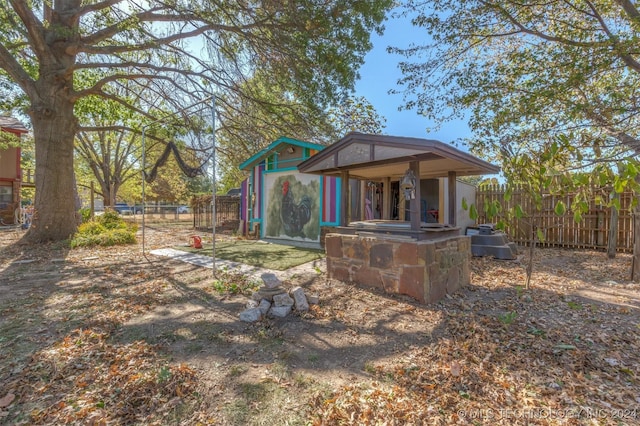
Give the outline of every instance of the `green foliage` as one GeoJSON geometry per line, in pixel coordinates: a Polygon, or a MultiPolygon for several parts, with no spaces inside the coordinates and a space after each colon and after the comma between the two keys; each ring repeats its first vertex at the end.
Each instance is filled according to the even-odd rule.
{"type": "Polygon", "coordinates": [[[8,148],[20,146],[20,138],[12,133],[0,131],[0,151],[8,148]]]}
{"type": "Polygon", "coordinates": [[[108,211],[102,215],[97,217],[95,220],[86,222],[80,225],[77,232],[72,239],[70,244],[72,248],[92,246],[108,246],[132,244],[136,242],[135,234],[137,230],[137,224],[129,224],[122,219],[116,212],[108,211]]]}
{"type": "Polygon", "coordinates": [[[517,317],[517,312],[513,311],[498,315],[498,318],[501,323],[506,326],[510,325],[514,322],[517,317]]]}
{"type": "Polygon", "coordinates": [[[107,210],[102,215],[97,217],[96,221],[106,229],[110,230],[117,229],[123,229],[127,228],[127,224],[117,212],[112,210],[107,210]]]}
{"type": "Polygon", "coordinates": [[[81,208],[79,211],[79,213],[81,217],[82,222],[85,223],[91,220],[91,209],[89,208],[81,208]]]}
{"type": "Polygon", "coordinates": [[[247,278],[246,276],[238,274],[232,274],[221,272],[223,273],[218,273],[219,279],[214,280],[211,285],[213,290],[220,294],[243,294],[248,296],[250,295],[259,288],[259,284],[247,278]]]}
{"type": "Polygon", "coordinates": [[[332,127],[335,137],[339,138],[350,132],[357,132],[375,134],[380,134],[386,126],[386,118],[378,114],[375,109],[365,97],[350,97],[341,102],[335,107],[329,109],[327,114],[328,120],[332,127]]]}
{"type": "Polygon", "coordinates": [[[171,377],[172,373],[169,367],[165,366],[163,366],[158,372],[158,383],[164,383],[168,381],[171,377]]]}
{"type": "Polygon", "coordinates": [[[96,221],[89,221],[81,224],[78,228],[78,234],[91,235],[98,235],[107,232],[107,228],[106,228],[100,223],[96,221]]]}
{"type": "Polygon", "coordinates": [[[135,232],[127,229],[113,229],[97,235],[82,234],[78,231],[71,241],[71,248],[95,246],[108,246],[132,244],[136,242],[135,232]]]}
{"type": "MultiPolygon", "coordinates": [[[[353,88],[365,55],[371,48],[371,32],[381,33],[386,14],[395,4],[392,0],[311,2],[262,2],[193,0],[188,2],[84,2],[61,0],[47,3],[37,2],[25,8],[24,2],[1,3],[0,15],[0,104],[5,107],[38,109],[39,113],[31,114],[37,149],[42,153],[41,179],[48,181],[58,194],[54,205],[38,205],[45,200],[36,199],[35,211],[48,212],[47,219],[60,222],[58,227],[37,226],[38,216],[28,234],[33,240],[66,238],[76,225],[63,220],[75,214],[67,189],[73,186],[73,163],[49,164],[50,158],[72,159],[74,138],[85,137],[86,144],[78,143],[86,172],[94,172],[105,200],[113,202],[121,179],[141,172],[135,167],[142,152],[133,137],[148,129],[149,150],[155,152],[152,143],[163,147],[171,141],[181,152],[206,153],[213,133],[210,116],[198,126],[185,126],[185,118],[193,115],[185,106],[198,104],[200,109],[215,96],[220,129],[227,148],[241,154],[246,145],[238,142],[256,140],[259,147],[266,139],[245,137],[253,135],[264,136],[263,129],[283,128],[292,115],[298,128],[312,128],[305,135],[325,134],[331,127],[326,121],[325,108],[338,105],[353,88]],[[207,138],[196,138],[197,146],[190,145],[188,136],[201,131],[207,138]],[[305,126],[305,118],[313,119],[313,126],[305,126]],[[196,54],[190,46],[202,46],[196,54]],[[54,151],[59,157],[43,155],[54,151]],[[120,155],[103,159],[116,151],[120,155]]],[[[168,172],[165,184],[153,189],[158,192],[173,184],[183,184],[168,172]]],[[[163,156],[149,157],[159,166],[163,156]]]]}
{"type": "Polygon", "coordinates": [[[414,18],[413,23],[431,36],[431,44],[390,51],[404,54],[408,59],[401,64],[407,108],[419,110],[424,115],[441,123],[455,117],[470,116],[470,125],[475,134],[469,141],[471,151],[492,159],[499,158],[504,145],[518,146],[532,153],[539,144],[563,135],[572,141],[577,166],[590,168],[594,161],[618,161],[629,152],[638,153],[639,106],[634,97],[640,81],[640,63],[635,47],[640,39],[639,12],[636,2],[606,0],[595,2],[550,2],[544,4],[511,0],[492,2],[476,0],[438,0],[425,2],[409,1],[407,6],[414,18]]]}

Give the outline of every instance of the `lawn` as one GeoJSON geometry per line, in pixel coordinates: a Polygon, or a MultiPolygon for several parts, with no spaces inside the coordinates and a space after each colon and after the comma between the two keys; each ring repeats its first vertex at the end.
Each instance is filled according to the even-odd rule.
{"type": "MultiPolygon", "coordinates": [[[[228,241],[216,242],[216,258],[233,261],[249,265],[277,270],[285,270],[315,260],[320,259],[324,257],[324,250],[303,248],[296,247],[259,241],[255,241],[236,240],[234,241],[228,241]]],[[[191,247],[179,246],[175,249],[201,254],[205,256],[212,256],[212,251],[211,244],[203,245],[203,249],[195,249],[191,247]]]]}

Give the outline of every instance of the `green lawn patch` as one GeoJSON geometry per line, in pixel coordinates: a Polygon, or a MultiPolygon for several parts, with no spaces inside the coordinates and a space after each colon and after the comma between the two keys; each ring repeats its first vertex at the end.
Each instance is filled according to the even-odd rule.
{"type": "MultiPolygon", "coordinates": [[[[254,241],[237,240],[229,242],[216,242],[216,258],[238,262],[254,266],[278,270],[284,270],[318,259],[325,258],[324,250],[303,248],[277,244],[254,241]]],[[[175,247],[176,249],[200,254],[207,256],[212,256],[212,249],[210,245],[203,245],[203,249],[195,249],[191,247],[175,247]]]]}

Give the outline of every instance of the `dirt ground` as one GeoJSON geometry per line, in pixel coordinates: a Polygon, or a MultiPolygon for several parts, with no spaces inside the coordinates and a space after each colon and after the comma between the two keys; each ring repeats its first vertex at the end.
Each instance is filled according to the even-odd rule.
{"type": "MultiPolygon", "coordinates": [[[[125,247],[69,250],[62,245],[29,246],[20,244],[22,231],[0,231],[0,424],[219,424],[223,425],[348,424],[571,424],[640,424],[640,297],[638,284],[628,282],[631,256],[622,254],[611,261],[601,252],[546,249],[536,252],[532,290],[523,290],[525,259],[504,262],[487,258],[472,258],[472,285],[435,305],[421,305],[410,299],[328,279],[322,262],[298,270],[284,286],[299,285],[320,296],[320,303],[306,313],[248,324],[238,320],[255,283],[229,270],[214,277],[211,270],[143,254],[141,244],[125,247]]],[[[153,225],[145,231],[146,249],[169,247],[189,240],[189,227],[153,225]]]]}

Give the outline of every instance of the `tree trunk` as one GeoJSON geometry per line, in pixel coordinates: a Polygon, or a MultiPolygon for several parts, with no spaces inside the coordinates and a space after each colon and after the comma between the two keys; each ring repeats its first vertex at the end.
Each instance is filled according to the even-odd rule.
{"type": "Polygon", "coordinates": [[[35,174],[35,184],[36,188],[34,206],[35,210],[31,227],[25,237],[28,242],[58,241],[67,239],[75,233],[80,219],[75,207],[76,190],[73,167],[74,157],[74,144],[77,127],[77,120],[74,115],[74,98],[73,69],[75,62],[75,49],[71,48],[79,39],[78,20],[80,15],[76,13],[81,4],[81,0],[58,0],[53,3],[54,11],[45,8],[45,12],[51,12],[48,16],[49,25],[43,29],[41,36],[46,46],[35,45],[38,62],[38,79],[26,89],[31,103],[29,113],[34,132],[36,169],[35,174]]]}
{"type": "Polygon", "coordinates": [[[633,215],[633,233],[634,237],[633,248],[633,257],[631,279],[633,281],[640,281],[640,216],[640,203],[634,208],[633,215]]]}
{"type": "Polygon", "coordinates": [[[30,114],[34,132],[36,165],[35,183],[36,187],[34,207],[35,211],[32,224],[26,238],[29,242],[57,241],[69,238],[77,229],[78,220],[75,205],[75,193],[73,165],[74,141],[77,123],[73,113],[74,103],[66,97],[54,93],[64,89],[50,81],[48,86],[42,83],[40,94],[41,103],[32,103],[30,114]]]}

